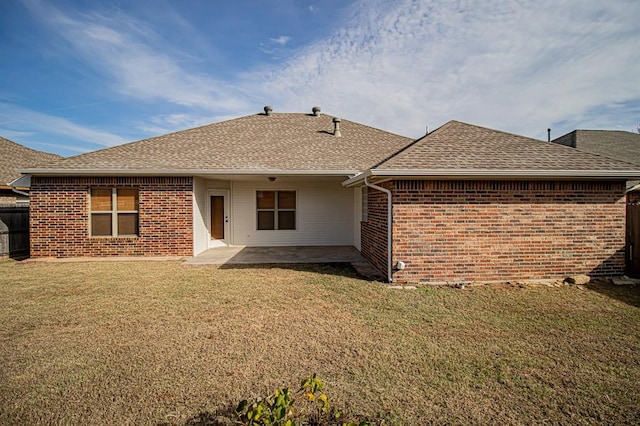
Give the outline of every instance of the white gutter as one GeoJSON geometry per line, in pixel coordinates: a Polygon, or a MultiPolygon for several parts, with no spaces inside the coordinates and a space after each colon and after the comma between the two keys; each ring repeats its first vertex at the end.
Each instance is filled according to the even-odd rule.
{"type": "Polygon", "coordinates": [[[419,177],[433,179],[441,178],[450,179],[508,179],[513,178],[522,179],[526,178],[553,179],[570,179],[574,178],[581,179],[608,179],[612,180],[616,179],[623,180],[640,178],[640,170],[497,170],[475,169],[386,169],[382,170],[376,169],[372,169],[351,178],[343,182],[343,186],[352,186],[361,182],[364,178],[372,176],[391,177],[419,177]]]}
{"type": "Polygon", "coordinates": [[[29,194],[23,191],[21,191],[12,186],[11,185],[11,190],[15,193],[28,197],[29,197],[29,194]]]}
{"type": "Polygon", "coordinates": [[[28,176],[21,176],[8,183],[8,184],[13,192],[24,196],[29,197],[29,193],[24,192],[17,189],[18,185],[18,184],[17,183],[21,181],[26,181],[24,185],[19,185],[21,187],[30,187],[30,176],[26,175],[28,176]]]}
{"type": "Polygon", "coordinates": [[[392,225],[393,227],[392,218],[392,196],[391,191],[387,189],[371,183],[368,180],[368,176],[364,176],[364,182],[366,186],[383,192],[387,195],[387,217],[388,228],[387,231],[387,254],[388,258],[387,267],[387,279],[389,283],[393,283],[392,270],[392,225]]]}
{"type": "Polygon", "coordinates": [[[280,176],[287,175],[296,176],[300,175],[321,176],[348,176],[353,175],[359,172],[358,170],[290,170],[274,169],[264,170],[248,169],[244,170],[234,169],[94,169],[63,169],[32,168],[19,170],[20,173],[42,176],[140,176],[144,175],[163,176],[191,176],[214,175],[255,175],[264,176],[273,175],[280,176]]]}
{"type": "Polygon", "coordinates": [[[636,191],[640,189],[640,184],[636,185],[635,186],[630,188],[626,190],[627,193],[630,192],[636,191]]]}

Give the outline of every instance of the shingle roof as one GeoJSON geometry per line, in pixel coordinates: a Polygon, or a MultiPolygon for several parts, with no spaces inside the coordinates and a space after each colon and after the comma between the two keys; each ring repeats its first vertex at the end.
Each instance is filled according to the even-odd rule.
{"type": "Polygon", "coordinates": [[[600,130],[575,130],[552,141],[552,142],[594,153],[640,165],[640,134],[624,131],[600,130]]]}
{"type": "Polygon", "coordinates": [[[16,179],[21,174],[16,170],[28,167],[34,167],[54,161],[63,158],[57,155],[31,149],[4,138],[0,137],[0,185],[6,185],[16,179]]]}
{"type": "Polygon", "coordinates": [[[538,171],[597,170],[605,171],[616,170],[639,170],[639,166],[599,155],[568,148],[564,146],[455,121],[450,121],[375,167],[376,170],[415,170],[419,169],[432,170],[450,169],[455,170],[485,170],[538,171]]]}
{"type": "MultiPolygon", "coordinates": [[[[252,115],[169,134],[67,158],[49,166],[49,170],[54,169],[61,173],[65,171],[129,171],[141,173],[160,173],[164,170],[189,172],[242,171],[326,171],[359,171],[370,167],[412,142],[411,139],[343,119],[340,124],[341,138],[333,135],[334,125],[331,116],[323,114],[319,116],[301,113],[273,113],[252,115]]],[[[31,174],[46,173],[46,170],[29,170],[31,174]]]]}
{"type": "MultiPolygon", "coordinates": [[[[601,130],[575,130],[571,132],[553,140],[552,142],[574,148],[584,151],[602,155],[640,165],[640,134],[623,131],[601,130]]],[[[627,181],[627,190],[636,187],[640,182],[637,180],[627,181]]]]}

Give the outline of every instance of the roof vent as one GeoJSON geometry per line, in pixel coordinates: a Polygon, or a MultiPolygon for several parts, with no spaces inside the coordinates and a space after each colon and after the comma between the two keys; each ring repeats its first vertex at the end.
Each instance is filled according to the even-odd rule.
{"type": "Polygon", "coordinates": [[[312,112],[314,116],[320,116],[321,108],[317,106],[315,106],[312,108],[312,112]]]}
{"type": "Polygon", "coordinates": [[[549,143],[551,140],[551,128],[548,128],[547,131],[547,137],[549,143]]]}
{"type": "Polygon", "coordinates": [[[333,118],[334,128],[334,136],[337,137],[341,137],[340,126],[341,119],[337,117],[335,117],[333,118]]]}
{"type": "Polygon", "coordinates": [[[270,106],[265,106],[264,109],[265,115],[270,116],[272,114],[273,108],[270,106]]]}

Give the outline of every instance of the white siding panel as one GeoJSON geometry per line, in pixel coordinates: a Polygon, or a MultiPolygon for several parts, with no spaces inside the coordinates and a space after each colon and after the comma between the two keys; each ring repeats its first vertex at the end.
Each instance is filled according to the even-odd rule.
{"type": "Polygon", "coordinates": [[[233,182],[232,199],[232,212],[233,244],[251,246],[299,246],[322,245],[354,245],[354,189],[341,187],[341,179],[283,179],[279,178],[275,183],[264,180],[250,182],[244,181],[233,182]],[[260,231],[256,230],[256,190],[297,190],[296,230],[284,230],[260,231]]]}
{"type": "Polygon", "coordinates": [[[206,226],[206,197],[205,180],[201,178],[195,177],[193,181],[193,228],[194,226],[193,233],[194,255],[197,255],[208,248],[208,232],[206,226]]]}
{"type": "Polygon", "coordinates": [[[360,223],[362,220],[362,189],[358,187],[359,188],[354,188],[354,224],[353,228],[354,234],[354,246],[359,250],[361,250],[361,227],[360,223]]]}

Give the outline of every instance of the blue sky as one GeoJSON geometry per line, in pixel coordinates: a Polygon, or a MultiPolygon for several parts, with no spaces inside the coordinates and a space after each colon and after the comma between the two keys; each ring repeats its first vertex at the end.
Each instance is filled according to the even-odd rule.
{"type": "Polygon", "coordinates": [[[264,105],[272,105],[276,112],[308,112],[318,104],[323,112],[413,137],[454,119],[543,139],[549,126],[555,138],[576,128],[636,131],[640,118],[640,3],[636,0],[585,1],[569,0],[413,1],[270,0],[201,1],[191,0],[81,1],[7,0],[0,2],[0,135],[29,147],[67,156],[261,111],[264,105]]]}

